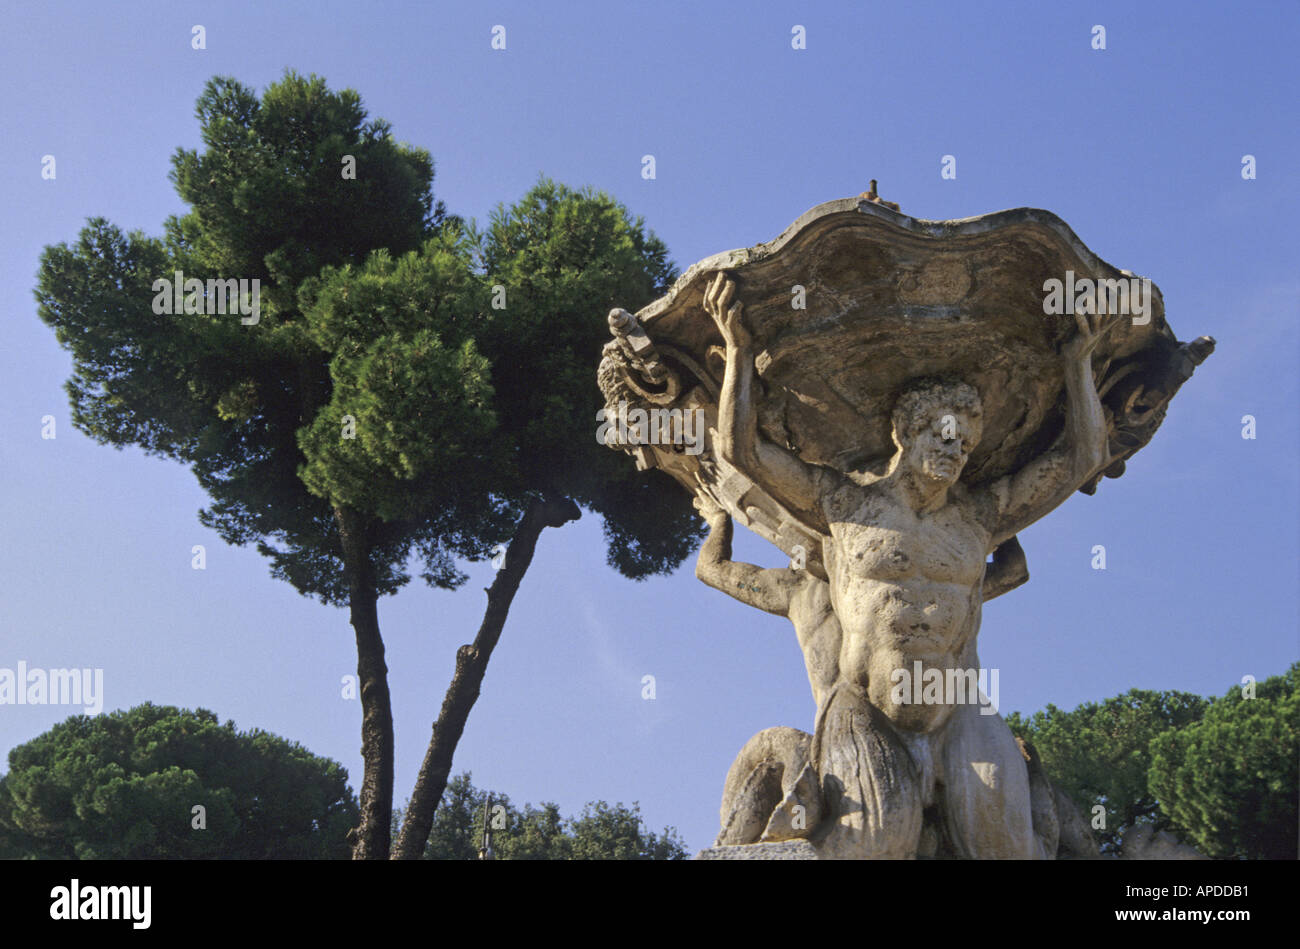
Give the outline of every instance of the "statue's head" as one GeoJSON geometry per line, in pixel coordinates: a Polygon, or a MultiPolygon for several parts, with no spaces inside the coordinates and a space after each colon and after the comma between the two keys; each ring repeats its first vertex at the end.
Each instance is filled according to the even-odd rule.
{"type": "Polygon", "coordinates": [[[956,483],[972,451],[978,443],[982,433],[982,403],[978,392],[968,383],[947,379],[922,379],[911,382],[898,398],[892,417],[894,440],[901,452],[900,465],[910,470],[913,475],[932,482],[956,483]]]}

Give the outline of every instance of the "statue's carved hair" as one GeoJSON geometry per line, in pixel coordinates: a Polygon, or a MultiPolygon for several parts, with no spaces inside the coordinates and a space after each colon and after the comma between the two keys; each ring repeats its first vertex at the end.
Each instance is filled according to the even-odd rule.
{"type": "Polygon", "coordinates": [[[896,402],[892,417],[895,440],[911,437],[931,422],[940,413],[960,412],[966,415],[979,427],[982,420],[982,403],[978,390],[962,380],[945,377],[930,377],[911,381],[904,389],[896,402]]]}

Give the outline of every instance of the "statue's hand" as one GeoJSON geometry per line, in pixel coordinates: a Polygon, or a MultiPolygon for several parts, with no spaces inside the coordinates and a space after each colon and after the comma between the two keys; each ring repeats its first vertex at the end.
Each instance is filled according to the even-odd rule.
{"type": "Polygon", "coordinates": [[[724,509],[709,500],[696,496],[693,502],[695,509],[699,512],[706,522],[711,524],[726,517],[727,513],[724,509]]]}
{"type": "Polygon", "coordinates": [[[693,506],[701,515],[708,524],[713,525],[729,516],[726,510],[716,499],[707,485],[696,476],[699,486],[693,500],[693,506]]]}
{"type": "Polygon", "coordinates": [[[1089,315],[1076,313],[1075,317],[1078,331],[1061,346],[1061,354],[1066,363],[1075,363],[1089,358],[1102,339],[1126,317],[1120,314],[1089,315]]]}
{"type": "Polygon", "coordinates": [[[718,327],[728,348],[748,345],[753,340],[742,320],[743,305],[739,302],[732,303],[736,290],[735,281],[728,276],[725,271],[719,271],[715,279],[706,290],[704,307],[718,327]]]}

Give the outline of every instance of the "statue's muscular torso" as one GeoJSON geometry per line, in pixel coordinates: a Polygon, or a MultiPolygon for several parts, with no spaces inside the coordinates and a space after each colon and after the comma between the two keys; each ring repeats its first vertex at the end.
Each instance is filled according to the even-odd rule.
{"type": "Polygon", "coordinates": [[[839,674],[839,663],[842,647],[839,622],[832,608],[828,584],[806,571],[802,571],[799,584],[791,596],[787,615],[794,628],[804,657],[814,701],[819,708],[837,681],[839,674]]]}
{"type": "Polygon", "coordinates": [[[832,596],[842,635],[839,671],[865,689],[871,701],[901,729],[929,732],[945,723],[953,709],[944,705],[897,704],[889,697],[896,684],[892,671],[904,668],[911,677],[917,660],[926,668],[955,669],[964,656],[974,656],[973,643],[979,627],[985,559],[990,549],[991,534],[976,515],[979,502],[960,485],[954,485],[943,508],[928,514],[917,514],[891,492],[887,482],[862,486],[826,471],[821,503],[831,533],[824,550],[832,596]]]}

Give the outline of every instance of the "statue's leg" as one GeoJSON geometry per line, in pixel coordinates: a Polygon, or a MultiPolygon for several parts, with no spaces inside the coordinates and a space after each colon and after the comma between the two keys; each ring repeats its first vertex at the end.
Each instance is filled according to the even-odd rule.
{"type": "Polygon", "coordinates": [[[820,711],[811,754],[814,765],[821,776],[826,820],[814,843],[823,857],[850,859],[915,858],[922,830],[923,809],[920,780],[910,755],[884,714],[872,706],[861,689],[842,683],[833,690],[820,711]]]}
{"type": "Polygon", "coordinates": [[[1011,731],[998,714],[981,714],[983,706],[972,703],[957,706],[948,723],[942,749],[942,806],[948,838],[957,857],[972,859],[1031,859],[1044,857],[1043,844],[1034,832],[1029,770],[1011,731]]]}
{"type": "Polygon", "coordinates": [[[765,729],[749,740],[738,755],[728,773],[721,806],[721,829],[714,846],[749,844],[764,839],[781,839],[764,833],[775,813],[795,788],[807,764],[811,735],[787,726],[765,729]]]}
{"type": "Polygon", "coordinates": [[[1038,859],[1056,859],[1061,833],[1061,827],[1055,799],[1055,791],[1042,765],[1041,759],[1032,743],[1018,737],[1013,737],[1026,763],[1030,789],[1032,824],[1040,849],[1038,859]]]}
{"type": "Polygon", "coordinates": [[[1099,859],[1101,855],[1095,838],[1092,833],[1089,822],[1074,802],[1062,789],[1054,787],[1054,800],[1059,822],[1060,831],[1057,855],[1057,859],[1099,859]]]}

